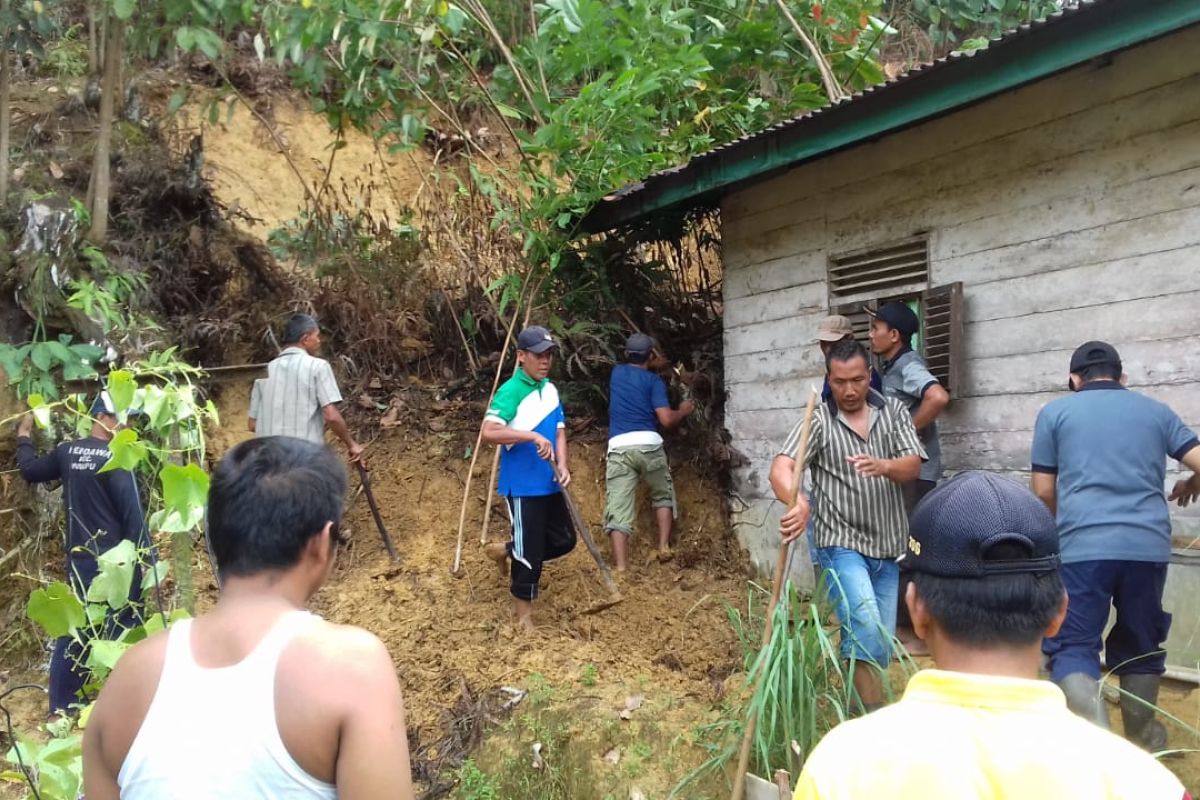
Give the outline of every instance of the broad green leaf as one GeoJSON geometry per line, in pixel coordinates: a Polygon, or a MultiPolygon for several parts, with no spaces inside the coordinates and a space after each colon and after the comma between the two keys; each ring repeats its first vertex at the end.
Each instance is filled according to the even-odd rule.
{"type": "Polygon", "coordinates": [[[187,90],[184,88],[179,88],[171,96],[167,105],[166,112],[168,116],[173,115],[179,111],[185,103],[187,99],[187,90]]]}
{"type": "Polygon", "coordinates": [[[50,423],[50,409],[42,395],[36,393],[28,395],[27,402],[33,415],[36,423],[40,428],[45,429],[49,427],[50,423]]]}
{"type": "Polygon", "coordinates": [[[132,541],[122,540],[119,544],[97,557],[99,572],[89,587],[86,599],[91,602],[103,602],[113,609],[123,609],[128,603],[137,557],[136,548],[132,541]]]}
{"type": "Polygon", "coordinates": [[[136,8],[137,0],[113,0],[113,12],[120,20],[125,21],[129,20],[132,16],[136,8]]]}
{"type": "Polygon", "coordinates": [[[170,570],[170,562],[165,560],[159,560],[151,567],[144,570],[142,581],[142,589],[144,594],[152,592],[157,584],[159,584],[167,578],[170,570]]]}
{"type": "Polygon", "coordinates": [[[50,636],[56,638],[68,635],[85,624],[86,620],[83,604],[66,583],[56,581],[31,593],[26,612],[29,619],[39,625],[50,636]]]}
{"type": "Polygon", "coordinates": [[[184,466],[169,464],[164,466],[159,476],[162,485],[163,509],[154,515],[152,525],[155,529],[170,532],[185,532],[193,530],[203,517],[209,488],[209,477],[197,464],[193,463],[184,466]]]}
{"type": "Polygon", "coordinates": [[[108,461],[98,472],[106,472],[119,469],[134,470],[147,456],[148,450],[145,444],[139,441],[137,432],[131,428],[126,428],[117,432],[109,443],[110,457],[108,461]]]}
{"type": "Polygon", "coordinates": [[[53,359],[51,351],[48,346],[49,342],[38,342],[32,347],[29,357],[35,367],[42,371],[48,371],[51,367],[53,359]]]}
{"type": "Polygon", "coordinates": [[[94,671],[110,672],[124,653],[131,645],[125,642],[96,639],[91,642],[90,650],[86,665],[94,671]]]}
{"type": "Polygon", "coordinates": [[[126,370],[115,370],[109,373],[106,387],[115,409],[118,415],[128,409],[132,404],[137,387],[133,374],[126,370]]]}
{"type": "Polygon", "coordinates": [[[171,396],[160,387],[153,385],[148,385],[142,390],[141,409],[145,413],[152,428],[158,428],[165,424],[170,418],[171,410],[171,396]]]}

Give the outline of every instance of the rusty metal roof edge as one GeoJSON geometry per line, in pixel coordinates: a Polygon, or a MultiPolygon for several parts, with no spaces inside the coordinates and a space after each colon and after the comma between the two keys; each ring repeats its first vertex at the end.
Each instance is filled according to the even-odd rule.
{"type": "Polygon", "coordinates": [[[1078,5],[1065,8],[1042,20],[1025,24],[991,41],[989,47],[968,53],[956,53],[914,68],[889,81],[865,89],[838,102],[794,117],[699,154],[684,164],[664,170],[606,196],[584,216],[580,229],[590,234],[629,224],[651,213],[685,203],[703,201],[809,161],[944,114],[1051,75],[1106,54],[1150,40],[1200,22],[1200,3],[1195,0],[1084,0],[1078,5]],[[890,108],[910,106],[908,114],[889,113],[890,108]],[[1023,55],[1030,63],[1018,63],[1023,55]]]}

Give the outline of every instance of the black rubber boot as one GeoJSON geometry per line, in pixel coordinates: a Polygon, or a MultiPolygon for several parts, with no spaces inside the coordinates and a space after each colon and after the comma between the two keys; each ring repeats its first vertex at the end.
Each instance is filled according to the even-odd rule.
{"type": "Polygon", "coordinates": [[[1160,675],[1136,674],[1120,676],[1121,691],[1120,704],[1125,737],[1130,741],[1151,752],[1157,752],[1166,749],[1167,737],[1165,726],[1154,716],[1158,697],[1160,681],[1160,675]]]}
{"type": "Polygon", "coordinates": [[[1110,728],[1107,711],[1101,692],[1099,682],[1085,673],[1073,673],[1063,678],[1058,684],[1065,695],[1068,706],[1073,712],[1107,730],[1110,728]]]}

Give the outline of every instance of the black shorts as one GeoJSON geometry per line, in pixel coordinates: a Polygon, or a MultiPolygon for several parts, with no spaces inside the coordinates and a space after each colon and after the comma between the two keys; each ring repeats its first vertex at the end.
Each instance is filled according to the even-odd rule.
{"type": "Polygon", "coordinates": [[[512,540],[508,546],[512,561],[510,592],[515,598],[532,601],[538,596],[538,587],[544,562],[566,555],[575,547],[576,532],[571,522],[564,498],[560,492],[551,495],[518,497],[510,496],[506,498],[512,522],[512,540]]]}

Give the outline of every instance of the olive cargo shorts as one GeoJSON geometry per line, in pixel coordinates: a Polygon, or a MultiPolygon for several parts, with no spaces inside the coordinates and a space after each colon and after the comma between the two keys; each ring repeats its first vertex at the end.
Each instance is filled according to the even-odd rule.
{"type": "Polygon", "coordinates": [[[617,449],[608,454],[606,472],[606,501],[604,526],[606,531],[620,531],[628,535],[634,533],[636,495],[639,480],[644,478],[649,488],[652,508],[676,508],[675,493],[665,451],[661,445],[653,446],[634,446],[617,449]]]}

